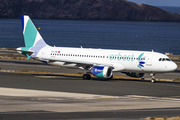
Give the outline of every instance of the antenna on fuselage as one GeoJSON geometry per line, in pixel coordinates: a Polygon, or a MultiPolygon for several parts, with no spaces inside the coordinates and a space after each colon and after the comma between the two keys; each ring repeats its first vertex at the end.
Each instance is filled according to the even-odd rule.
{"type": "Polygon", "coordinates": [[[81,45],[80,48],[83,48],[81,45]]]}
{"type": "Polygon", "coordinates": [[[153,52],[154,52],[153,48],[152,51],[153,52]]]}

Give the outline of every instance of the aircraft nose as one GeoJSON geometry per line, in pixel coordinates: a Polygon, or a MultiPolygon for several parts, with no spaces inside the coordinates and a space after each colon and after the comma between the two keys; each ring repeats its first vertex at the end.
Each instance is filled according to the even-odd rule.
{"type": "Polygon", "coordinates": [[[170,68],[172,71],[176,70],[178,66],[177,67],[176,63],[173,62],[170,67],[170,68]]]}

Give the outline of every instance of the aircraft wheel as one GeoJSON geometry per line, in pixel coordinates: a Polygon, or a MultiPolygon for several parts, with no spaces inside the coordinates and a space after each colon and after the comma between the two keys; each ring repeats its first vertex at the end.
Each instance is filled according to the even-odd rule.
{"type": "Polygon", "coordinates": [[[107,79],[111,80],[113,79],[113,74],[110,78],[107,79]]]}
{"type": "Polygon", "coordinates": [[[153,79],[152,78],[151,83],[155,83],[156,81],[157,80],[153,79]]]}
{"type": "Polygon", "coordinates": [[[87,79],[87,75],[85,73],[83,76],[84,81],[85,80],[87,79]]]}
{"type": "Polygon", "coordinates": [[[91,75],[89,74],[84,74],[83,77],[84,80],[90,80],[91,79],[91,75]]]}
{"type": "Polygon", "coordinates": [[[91,75],[89,74],[87,74],[87,80],[90,80],[91,79],[91,75]]]}

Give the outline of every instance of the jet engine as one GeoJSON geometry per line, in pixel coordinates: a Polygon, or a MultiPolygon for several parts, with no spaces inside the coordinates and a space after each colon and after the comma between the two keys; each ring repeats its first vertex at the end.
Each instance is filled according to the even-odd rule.
{"type": "Polygon", "coordinates": [[[124,73],[128,76],[133,77],[140,78],[144,76],[144,73],[137,73],[129,72],[124,73]]]}
{"type": "Polygon", "coordinates": [[[112,68],[111,67],[103,66],[94,66],[92,70],[92,74],[97,77],[102,78],[111,78],[112,76],[112,68]]]}

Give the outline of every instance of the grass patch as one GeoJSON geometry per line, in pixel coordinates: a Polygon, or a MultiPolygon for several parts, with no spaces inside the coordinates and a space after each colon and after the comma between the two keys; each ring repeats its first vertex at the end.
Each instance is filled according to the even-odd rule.
{"type": "MultiPolygon", "coordinates": [[[[57,75],[72,76],[81,76],[82,78],[83,73],[81,72],[76,73],[78,74],[63,73],[48,72],[42,71],[35,71],[21,70],[0,70],[2,72],[8,72],[19,73],[23,73],[38,74],[42,74],[57,75]]],[[[136,80],[139,78],[134,78],[122,76],[113,76],[113,78],[120,79],[136,79],[136,80]]],[[[91,76],[93,76],[92,73],[91,76]]]]}
{"type": "Polygon", "coordinates": [[[176,77],[178,78],[173,79],[174,82],[180,82],[180,77],[176,77]]]}
{"type": "Polygon", "coordinates": [[[180,59],[180,55],[169,55],[167,56],[171,59],[180,59]]]}
{"type": "MultiPolygon", "coordinates": [[[[0,59],[12,59],[23,60],[27,60],[27,57],[23,55],[19,54],[20,55],[15,55],[11,53],[9,54],[0,54],[0,59]]],[[[31,58],[30,58],[29,60],[35,60],[31,58]]]]}
{"type": "Polygon", "coordinates": [[[180,67],[180,63],[177,63],[176,61],[176,63],[178,67],[179,69],[180,67]]]}
{"type": "MultiPolygon", "coordinates": [[[[77,76],[82,77],[83,75],[83,73],[81,72],[76,73],[78,74],[63,73],[48,72],[42,71],[35,71],[21,70],[0,70],[0,72],[4,72],[17,73],[23,73],[36,74],[40,74],[55,75],[59,75],[70,76],[74,77],[72,76],[77,76]]],[[[114,79],[122,79],[129,80],[127,79],[134,80],[151,80],[151,78],[145,78],[147,79],[143,78],[136,78],[130,77],[126,76],[128,77],[124,76],[113,76],[114,79]]],[[[164,79],[160,79],[157,81],[168,81],[172,82],[174,80],[164,79]]],[[[93,77],[92,73],[91,76],[93,77]]],[[[178,81],[180,78],[179,76],[178,81]]]]}
{"type": "Polygon", "coordinates": [[[146,120],[180,120],[180,116],[178,117],[173,117],[169,118],[165,116],[161,118],[159,117],[147,117],[146,120]]]}
{"type": "Polygon", "coordinates": [[[85,74],[83,72],[78,72],[77,74],[81,75],[85,74]]]}

